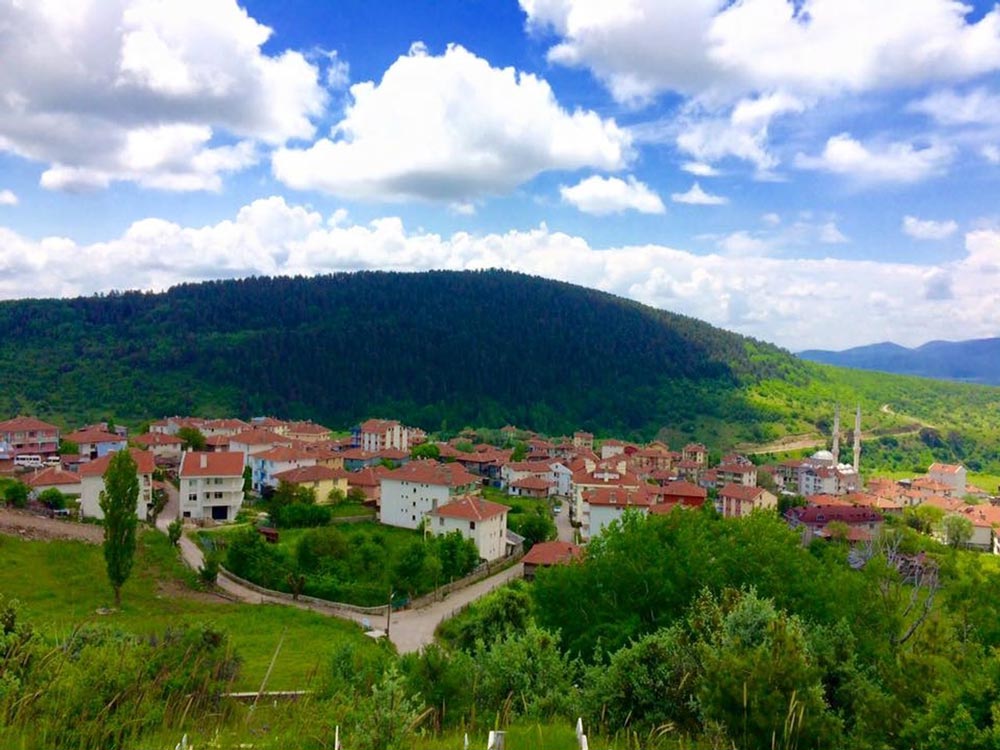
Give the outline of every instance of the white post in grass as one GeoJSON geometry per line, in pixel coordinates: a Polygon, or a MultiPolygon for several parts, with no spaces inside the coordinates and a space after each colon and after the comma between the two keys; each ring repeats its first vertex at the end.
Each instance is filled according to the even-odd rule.
{"type": "Polygon", "coordinates": [[[465,733],[464,738],[464,750],[469,750],[469,738],[468,733],[465,733]]]}
{"type": "Polygon", "coordinates": [[[342,750],[339,735],[339,724],[335,728],[335,739],[334,750],[342,750]]]}

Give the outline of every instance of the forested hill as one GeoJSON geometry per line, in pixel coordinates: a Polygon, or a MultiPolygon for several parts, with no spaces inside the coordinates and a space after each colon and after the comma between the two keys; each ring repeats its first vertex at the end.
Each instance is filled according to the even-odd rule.
{"type": "Polygon", "coordinates": [[[81,419],[109,414],[125,421],[175,413],[282,414],[344,426],[371,414],[395,415],[430,429],[513,423],[556,433],[576,428],[650,435],[660,427],[697,414],[725,414],[737,422],[752,415],[739,390],[740,384],[802,371],[805,366],[780,349],[725,332],[702,322],[573,285],[506,271],[402,273],[365,272],[310,278],[262,278],[183,285],[160,294],[133,292],[66,300],[25,300],[0,303],[1,414],[24,412],[81,419]]]}
{"type": "Polygon", "coordinates": [[[801,352],[798,356],[808,360],[841,366],[895,373],[979,383],[1000,385],[1000,338],[989,338],[954,342],[944,341],[933,341],[912,349],[888,342],[838,351],[812,350],[801,352]]]}

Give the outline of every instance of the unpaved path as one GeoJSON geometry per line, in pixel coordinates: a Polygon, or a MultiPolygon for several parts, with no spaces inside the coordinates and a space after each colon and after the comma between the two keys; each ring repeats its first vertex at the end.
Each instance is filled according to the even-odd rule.
{"type": "Polygon", "coordinates": [[[31,540],[78,540],[98,544],[103,541],[103,530],[100,526],[44,517],[28,511],[4,508],[0,508],[0,534],[8,535],[31,540]]]}
{"type": "MultiPolygon", "coordinates": [[[[466,605],[522,574],[523,566],[519,563],[490,577],[450,594],[443,600],[418,609],[394,611],[389,624],[389,637],[400,653],[414,652],[433,642],[435,630],[439,623],[449,618],[466,605]]],[[[360,623],[366,622],[375,628],[384,630],[386,625],[384,616],[366,615],[337,607],[301,601],[293,602],[259,593],[220,572],[216,583],[227,596],[234,600],[252,604],[275,604],[290,606],[360,623]]],[[[180,544],[181,557],[190,568],[197,570],[204,562],[203,552],[192,539],[182,536],[180,544]]],[[[176,489],[168,484],[168,503],[157,521],[157,527],[166,534],[168,524],[178,516],[179,501],[176,489]]]]}

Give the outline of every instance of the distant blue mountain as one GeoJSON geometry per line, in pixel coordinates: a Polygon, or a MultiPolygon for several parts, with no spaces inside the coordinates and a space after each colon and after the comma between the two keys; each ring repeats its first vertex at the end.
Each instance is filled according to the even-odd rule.
{"type": "Polygon", "coordinates": [[[810,350],[799,352],[798,356],[803,359],[845,367],[983,384],[1000,385],[1000,337],[955,342],[933,341],[912,349],[889,342],[874,344],[840,351],[810,350]]]}

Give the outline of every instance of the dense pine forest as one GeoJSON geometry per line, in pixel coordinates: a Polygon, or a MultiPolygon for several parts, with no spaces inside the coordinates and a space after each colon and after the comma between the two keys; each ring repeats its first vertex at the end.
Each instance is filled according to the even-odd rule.
{"type": "Polygon", "coordinates": [[[918,421],[941,431],[939,458],[963,458],[948,446],[961,445],[984,469],[996,463],[995,451],[982,451],[1000,423],[998,389],[839,369],[802,361],[780,348],[718,329],[703,322],[574,285],[503,271],[407,273],[363,272],[308,278],[262,278],[183,285],[162,293],[125,292],[79,299],[0,302],[0,414],[32,413],[68,426],[106,416],[132,425],[164,415],[194,413],[207,416],[268,414],[311,419],[342,428],[370,415],[390,415],[429,430],[454,432],[467,425],[499,427],[507,422],[555,435],[581,429],[631,439],[703,440],[720,446],[828,432],[833,402],[863,404],[866,429],[894,429],[918,421]],[[946,439],[953,428],[960,440],[946,439]]]}
{"type": "Polygon", "coordinates": [[[5,333],[0,350],[6,384],[0,411],[68,415],[110,411],[123,419],[170,413],[280,413],[343,425],[373,413],[391,413],[428,428],[514,422],[553,432],[582,428],[648,431],[690,412],[742,409],[736,389],[742,382],[773,376],[798,365],[781,350],[718,330],[704,323],[578,287],[506,272],[360,273],[311,278],[261,278],[179,286],[164,294],[126,293],[80,299],[7,302],[0,306],[0,326],[5,333]]]}

